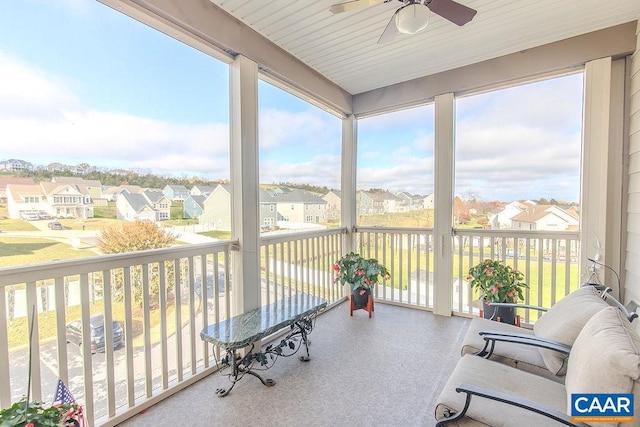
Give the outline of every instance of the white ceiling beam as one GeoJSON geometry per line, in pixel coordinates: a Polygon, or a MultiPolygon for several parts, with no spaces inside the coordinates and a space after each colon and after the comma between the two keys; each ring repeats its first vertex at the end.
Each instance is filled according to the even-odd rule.
{"type": "Polygon", "coordinates": [[[387,111],[391,111],[431,102],[438,95],[451,92],[460,94],[503,85],[509,82],[522,81],[536,77],[583,66],[587,61],[607,57],[619,58],[633,53],[636,47],[636,37],[635,32],[637,23],[633,21],[628,23],[593,32],[493,59],[358,94],[353,96],[353,112],[356,117],[364,117],[387,111]]]}

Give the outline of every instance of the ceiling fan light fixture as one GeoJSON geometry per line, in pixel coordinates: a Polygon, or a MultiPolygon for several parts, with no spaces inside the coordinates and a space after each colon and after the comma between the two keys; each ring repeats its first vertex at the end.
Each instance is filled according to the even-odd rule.
{"type": "Polygon", "coordinates": [[[409,34],[414,34],[425,29],[427,27],[430,14],[430,10],[426,5],[419,3],[412,3],[402,7],[396,14],[396,27],[400,33],[409,34]]]}

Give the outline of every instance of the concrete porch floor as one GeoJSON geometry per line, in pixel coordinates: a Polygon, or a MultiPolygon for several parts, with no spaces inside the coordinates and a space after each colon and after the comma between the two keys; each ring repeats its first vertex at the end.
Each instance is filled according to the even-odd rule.
{"type": "Polygon", "coordinates": [[[435,424],[434,413],[435,400],[460,356],[461,342],[470,320],[458,317],[438,317],[429,312],[378,303],[371,320],[363,309],[349,317],[349,304],[343,303],[319,316],[315,328],[310,336],[310,363],[301,362],[296,357],[280,358],[271,369],[259,373],[276,381],[275,387],[264,387],[256,377],[248,376],[239,381],[229,395],[223,398],[216,397],[215,390],[229,386],[228,377],[215,373],[121,424],[122,427],[147,426],[261,426],[270,425],[293,426],[430,426],[435,424]]]}

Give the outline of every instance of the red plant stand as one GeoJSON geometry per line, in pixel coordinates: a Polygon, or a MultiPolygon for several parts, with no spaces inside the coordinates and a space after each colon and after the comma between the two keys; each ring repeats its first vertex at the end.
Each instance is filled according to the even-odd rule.
{"type": "Polygon", "coordinates": [[[368,294],[368,298],[366,306],[359,307],[355,305],[354,298],[353,300],[353,295],[350,295],[350,316],[353,316],[353,312],[356,310],[362,309],[367,311],[369,315],[369,319],[370,318],[372,317],[372,313],[374,310],[374,303],[373,296],[368,294]]]}

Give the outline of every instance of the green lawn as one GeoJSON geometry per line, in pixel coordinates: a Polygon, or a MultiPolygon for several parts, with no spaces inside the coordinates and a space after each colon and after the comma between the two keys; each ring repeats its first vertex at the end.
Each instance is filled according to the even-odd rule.
{"type": "Polygon", "coordinates": [[[229,240],[231,237],[231,232],[229,231],[210,231],[206,232],[196,233],[202,235],[223,240],[229,240]]]}
{"type": "Polygon", "coordinates": [[[96,256],[95,252],[85,249],[75,249],[68,245],[51,239],[40,238],[9,237],[0,235],[0,267],[5,267],[46,262],[57,260],[71,259],[96,256]]]}
{"type": "Polygon", "coordinates": [[[0,219],[0,231],[4,232],[15,231],[36,231],[39,229],[29,222],[21,219],[0,219]]]}

